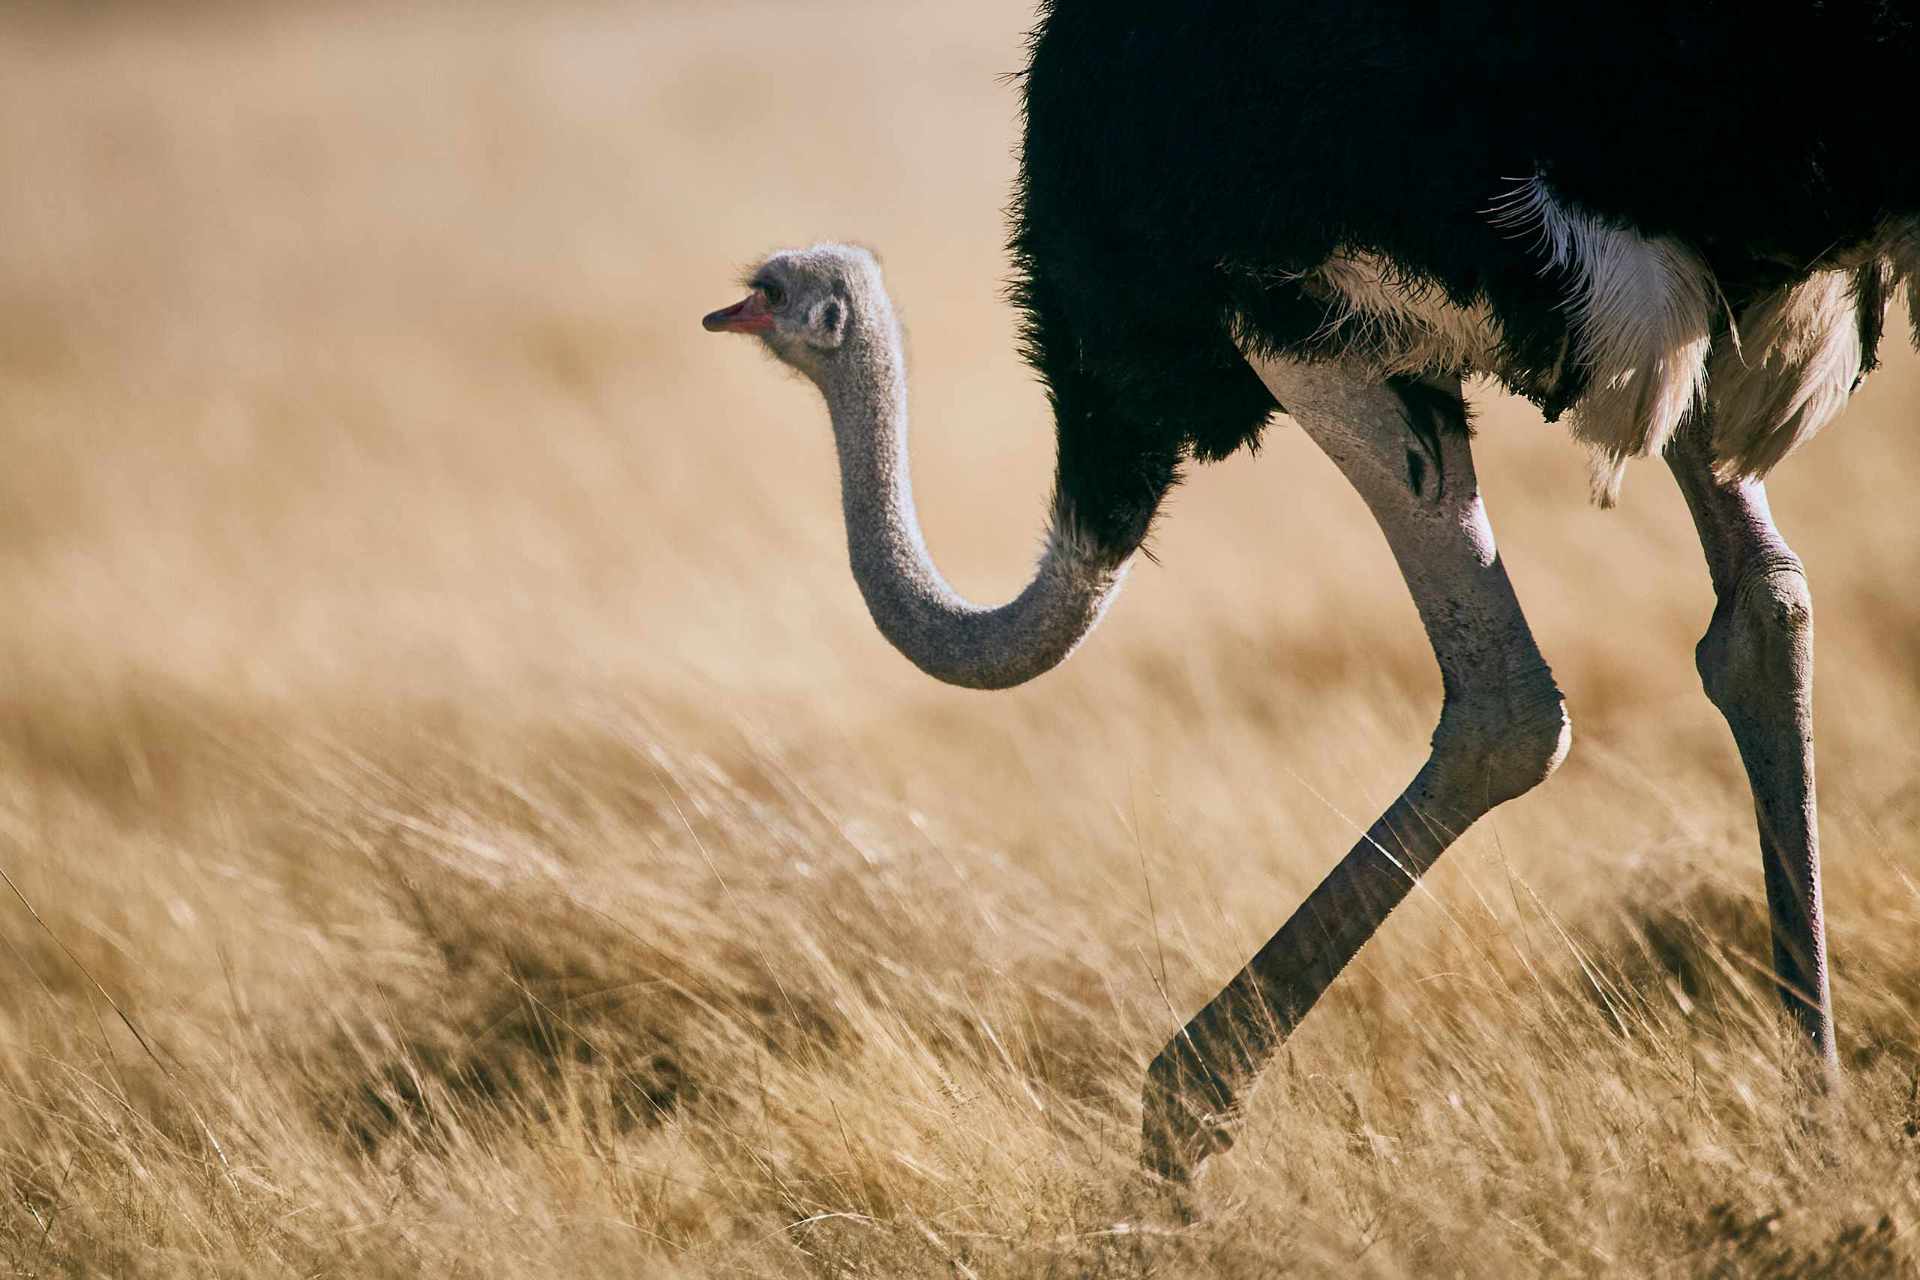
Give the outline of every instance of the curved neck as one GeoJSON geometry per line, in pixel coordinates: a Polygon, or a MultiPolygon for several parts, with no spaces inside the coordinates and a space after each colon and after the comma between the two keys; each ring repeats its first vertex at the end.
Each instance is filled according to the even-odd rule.
{"type": "Polygon", "coordinates": [[[843,505],[852,571],[877,627],[898,650],[923,671],[947,683],[979,689],[1005,688],[1034,678],[1062,662],[1099,621],[1125,577],[1130,557],[1103,552],[1077,529],[1057,496],[1035,577],[1012,601],[993,609],[974,605],[957,594],[933,564],[917,516],[910,483],[905,375],[898,326],[886,304],[866,316],[819,384],[831,412],[841,471],[843,505]]]}

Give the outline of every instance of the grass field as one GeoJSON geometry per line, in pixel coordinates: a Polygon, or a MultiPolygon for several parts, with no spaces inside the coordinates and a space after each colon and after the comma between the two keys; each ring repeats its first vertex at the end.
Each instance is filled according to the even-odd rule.
{"type": "Polygon", "coordinates": [[[878,1],[653,4],[41,6],[0,19],[0,862],[18,894],[0,889],[0,1253],[18,1276],[1880,1276],[1920,1261],[1920,524],[1920,364],[1904,349],[1772,486],[1818,597],[1822,794],[1845,1094],[1810,1111],[1786,1083],[1795,1051],[1766,991],[1760,874],[1744,777],[1691,668],[1711,594],[1683,507],[1658,465],[1636,465],[1618,511],[1588,507],[1581,451],[1487,388],[1479,464],[1512,575],[1571,702],[1578,741],[1558,778],[1474,829],[1334,988],[1256,1094],[1242,1146],[1209,1168],[1194,1226],[1160,1218],[1133,1172],[1144,1062],[1292,908],[1420,762],[1439,683],[1382,541],[1331,467],[1285,424],[1259,455],[1195,473],[1105,629],[1059,673],[1002,696],[937,688],[883,645],[846,572],[825,414],[808,387],[696,323],[762,249],[832,235],[878,246],[911,332],[921,505],[935,552],[962,590],[998,600],[1024,579],[1040,525],[1052,449],[1043,398],[1015,356],[1001,245],[1026,5],[878,1]]]}

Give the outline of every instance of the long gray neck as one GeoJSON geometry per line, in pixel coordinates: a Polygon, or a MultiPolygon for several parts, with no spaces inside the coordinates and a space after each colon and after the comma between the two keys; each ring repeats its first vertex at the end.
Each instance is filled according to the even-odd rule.
{"type": "Polygon", "coordinates": [[[939,573],[927,548],[917,516],[910,483],[905,372],[897,323],[884,299],[869,299],[854,333],[819,383],[830,408],[842,475],[842,497],[852,572],[879,631],[912,663],[943,682],[978,689],[1005,688],[1025,682],[1061,663],[1097,624],[1127,574],[1128,560],[1100,552],[1061,512],[1057,501],[1035,577],[1013,600],[996,608],[983,608],[962,598],[939,573]]]}

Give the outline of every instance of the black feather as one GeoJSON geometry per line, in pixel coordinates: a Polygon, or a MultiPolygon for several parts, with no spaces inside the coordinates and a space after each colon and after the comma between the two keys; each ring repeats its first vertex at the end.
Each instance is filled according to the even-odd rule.
{"type": "MultiPolygon", "coordinates": [[[[1544,174],[1557,196],[1594,217],[1681,240],[1700,254],[1735,305],[1803,275],[1842,247],[1866,242],[1889,214],[1920,213],[1920,172],[1897,135],[1906,83],[1920,63],[1913,4],[1877,0],[1796,0],[1760,10],[1742,0],[1420,5],[1373,0],[1054,0],[1043,4],[1021,83],[1026,129],[1010,239],[1026,354],[1047,384],[1057,416],[1060,508],[1117,554],[1137,548],[1184,459],[1215,460],[1256,442],[1275,405],[1234,342],[1274,355],[1327,356],[1328,306],[1297,283],[1338,248],[1377,251],[1457,304],[1487,303],[1499,323],[1506,380],[1553,417],[1581,394],[1562,290],[1527,244],[1490,223],[1488,206],[1527,177],[1544,174]]],[[[1863,346],[1878,337],[1876,308],[1861,306],[1863,346]]]]}

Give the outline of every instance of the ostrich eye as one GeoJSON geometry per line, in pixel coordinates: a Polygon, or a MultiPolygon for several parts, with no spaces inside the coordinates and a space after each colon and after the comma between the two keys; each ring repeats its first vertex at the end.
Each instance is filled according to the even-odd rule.
{"type": "Polygon", "coordinates": [[[776,281],[767,279],[758,282],[757,287],[765,297],[769,306],[777,308],[783,305],[786,296],[784,288],[776,281]]]}

